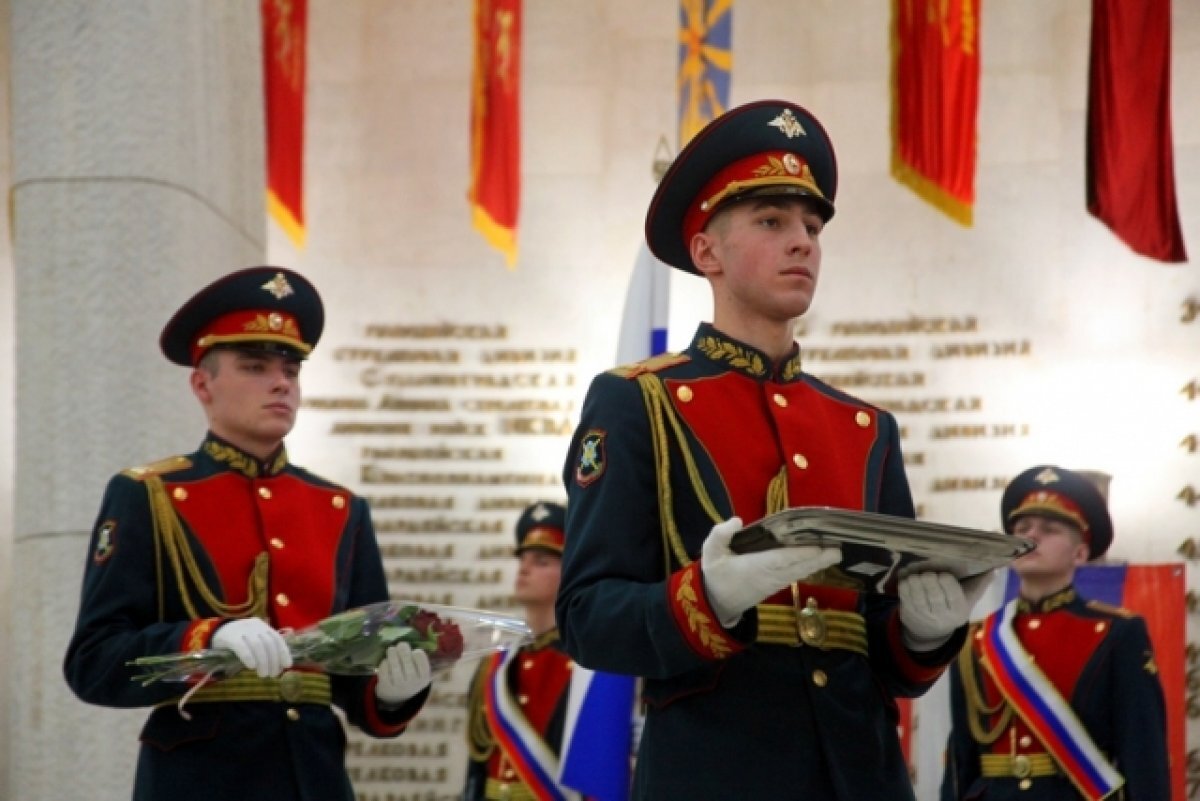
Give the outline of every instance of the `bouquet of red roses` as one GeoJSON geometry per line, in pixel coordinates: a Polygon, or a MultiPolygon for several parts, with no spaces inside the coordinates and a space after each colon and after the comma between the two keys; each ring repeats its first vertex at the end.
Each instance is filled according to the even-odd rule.
{"type": "MultiPolygon", "coordinates": [[[[521,619],[485,611],[405,601],[387,601],[352,609],[322,620],[309,628],[284,634],[295,666],[315,666],[330,674],[371,675],[381,661],[387,648],[398,643],[407,643],[428,653],[433,671],[448,669],[462,659],[476,659],[498,650],[517,647],[531,639],[531,631],[521,619]]],[[[145,685],[158,681],[188,681],[231,676],[244,668],[234,652],[224,649],[206,649],[196,651],[138,658],[128,663],[141,671],[132,677],[145,685]]]]}

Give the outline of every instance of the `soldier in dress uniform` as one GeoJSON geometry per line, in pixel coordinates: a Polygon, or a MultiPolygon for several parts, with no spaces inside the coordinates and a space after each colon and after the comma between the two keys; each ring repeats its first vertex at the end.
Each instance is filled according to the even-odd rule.
{"type": "Polygon", "coordinates": [[[1018,597],[973,627],[951,674],[952,727],[941,793],[942,801],[1020,799],[1027,801],[1116,798],[1132,801],[1167,801],[1170,797],[1164,698],[1145,620],[1128,610],[1081,598],[1072,584],[1077,567],[1104,555],[1113,539],[1113,529],[1105,499],[1092,481],[1080,473],[1050,465],[1039,465],[1022,472],[1006,488],[1000,505],[1004,531],[1034,540],[1036,549],[1011,564],[1019,582],[1018,597]]]}
{"type": "Polygon", "coordinates": [[[331,704],[340,708],[349,721],[374,737],[396,737],[427,699],[431,672],[426,654],[403,645],[389,649],[373,677],[330,676],[311,669],[294,669],[281,629],[302,629],[341,611],[389,599],[386,579],[367,504],[346,489],[291,464],[283,444],[300,406],[299,372],[323,331],[324,313],[318,292],[302,275],[277,267],[256,267],[231,273],[202,290],[180,308],[161,332],[160,347],[170,362],[190,368],[190,386],[208,418],[208,431],[197,451],[125,470],[109,481],[91,538],[76,627],[63,663],[67,682],[81,700],[108,707],[153,707],[143,729],[133,797],[145,801],[202,799],[351,800],[354,796],[344,763],[345,731],[331,704]],[[210,648],[231,649],[247,668],[227,679],[192,684],[133,682],[132,659],[210,648]]]}
{"type": "Polygon", "coordinates": [[[520,564],[513,593],[535,638],[532,643],[510,653],[499,653],[481,663],[470,686],[468,735],[469,759],[464,801],[530,801],[563,797],[565,789],[556,783],[572,662],[562,649],[554,619],[554,603],[559,585],[566,510],[560,503],[539,502],[525,509],[516,524],[516,554],[520,564]]]}
{"type": "Polygon", "coordinates": [[[770,99],[735,108],[712,122],[686,145],[664,176],[647,212],[646,235],[651,252],[671,266],[709,280],[714,300],[714,322],[700,325],[688,349],[602,373],[591,384],[563,473],[568,492],[567,535],[557,617],[567,652],[588,669],[643,676],[647,710],[633,783],[637,799],[803,799],[809,801],[913,798],[898,738],[896,698],[920,695],[936,680],[961,646],[970,609],[987,577],[963,587],[947,573],[920,573],[900,581],[899,597],[866,591],[840,563],[840,549],[807,546],[736,555],[729,542],[741,525],[791,506],[828,506],[913,517],[896,421],[888,412],[836,390],[803,371],[793,324],[810,306],[821,268],[821,231],[833,215],[838,173],[832,146],[821,122],[795,103],[770,99]]]}

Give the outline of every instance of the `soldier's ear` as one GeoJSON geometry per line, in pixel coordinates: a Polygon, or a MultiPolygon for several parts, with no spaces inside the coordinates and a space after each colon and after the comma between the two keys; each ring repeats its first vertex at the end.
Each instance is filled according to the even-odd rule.
{"type": "Polygon", "coordinates": [[[211,400],[211,391],[209,387],[209,382],[212,377],[206,370],[200,367],[197,367],[192,370],[190,377],[190,386],[195,396],[200,400],[203,405],[207,405],[211,400]]]}
{"type": "Polygon", "coordinates": [[[706,231],[695,233],[689,245],[690,255],[693,263],[700,274],[709,277],[721,271],[721,262],[715,251],[718,241],[715,235],[706,231]]]}

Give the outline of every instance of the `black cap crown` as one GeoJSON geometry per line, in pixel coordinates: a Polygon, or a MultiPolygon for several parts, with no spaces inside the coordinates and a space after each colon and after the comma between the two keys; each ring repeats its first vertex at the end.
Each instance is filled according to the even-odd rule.
{"type": "Polygon", "coordinates": [[[1113,527],[1105,499],[1094,482],[1080,473],[1052,465],[1038,465],[1024,471],[1011,481],[1003,494],[1001,504],[1002,526],[1007,533],[1012,533],[1015,521],[1025,515],[1039,515],[1063,520],[1079,527],[1089,548],[1089,559],[1096,559],[1107,551],[1113,539],[1113,527]]]}
{"type": "Polygon", "coordinates": [[[518,520],[515,531],[518,555],[527,549],[538,549],[561,555],[565,539],[565,506],[552,502],[539,502],[525,509],[518,520]]]}
{"type": "Polygon", "coordinates": [[[210,348],[219,346],[275,352],[301,359],[306,357],[319,340],[324,324],[323,306],[319,295],[311,283],[298,273],[281,267],[264,266],[245,269],[228,274],[202,289],[182,306],[167,323],[160,336],[160,347],[170,361],[185,366],[195,366],[210,348]]]}
{"type": "Polygon", "coordinates": [[[714,119],[683,148],[662,179],[651,202],[646,220],[646,237],[651,251],[662,261],[687,272],[697,273],[689,252],[691,237],[700,231],[716,211],[731,202],[755,195],[798,195],[813,198],[824,221],[833,217],[837,180],[836,160],[830,139],[819,121],[804,108],[783,100],[764,100],[737,107],[714,119]]]}

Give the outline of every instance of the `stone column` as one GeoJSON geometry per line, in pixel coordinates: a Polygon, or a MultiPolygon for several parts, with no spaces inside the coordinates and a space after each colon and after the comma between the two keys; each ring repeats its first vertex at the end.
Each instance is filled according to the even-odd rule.
{"type": "Polygon", "coordinates": [[[89,533],[107,477],[125,467],[195,448],[203,431],[204,420],[187,387],[187,374],[158,353],[157,334],[173,309],[202,284],[233,268],[264,263],[265,239],[262,81],[259,3],[200,0],[10,0],[13,249],[16,272],[16,450],[11,637],[5,649],[13,704],[2,740],[9,743],[9,779],[0,796],[17,801],[54,798],[128,799],[143,710],[116,711],[87,706],[73,696],[62,679],[61,662],[75,616],[89,533]]]}

